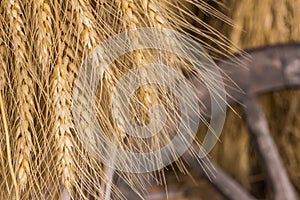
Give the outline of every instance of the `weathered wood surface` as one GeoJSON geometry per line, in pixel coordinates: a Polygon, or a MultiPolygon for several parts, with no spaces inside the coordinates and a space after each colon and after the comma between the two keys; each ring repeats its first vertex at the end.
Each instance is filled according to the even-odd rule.
{"type": "MultiPolygon", "coordinates": [[[[235,54],[235,58],[233,60],[225,59],[216,63],[219,68],[223,71],[224,83],[227,94],[227,102],[230,104],[241,102],[249,96],[255,94],[257,95],[287,88],[300,87],[300,43],[289,43],[287,44],[281,44],[254,49],[246,50],[249,56],[245,57],[244,55],[235,54]],[[243,64],[236,64],[241,63],[243,64]]],[[[210,110],[210,100],[208,91],[205,86],[201,83],[197,77],[189,77],[195,86],[198,95],[205,107],[201,107],[205,112],[206,116],[209,116],[210,110]]]]}

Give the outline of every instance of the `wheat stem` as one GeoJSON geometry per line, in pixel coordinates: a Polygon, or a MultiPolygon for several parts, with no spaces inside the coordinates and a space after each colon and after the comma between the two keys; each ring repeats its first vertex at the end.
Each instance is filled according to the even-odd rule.
{"type": "Polygon", "coordinates": [[[110,155],[111,155],[110,163],[109,164],[112,168],[108,167],[106,167],[105,172],[106,180],[105,197],[104,199],[106,200],[110,200],[111,195],[112,181],[114,173],[114,169],[113,169],[114,164],[117,154],[116,156],[117,152],[116,149],[111,149],[110,155]]]}
{"type": "Polygon", "coordinates": [[[5,108],[2,96],[2,94],[0,91],[0,107],[3,124],[6,138],[7,157],[9,168],[9,169],[15,190],[16,200],[20,199],[19,192],[19,188],[17,182],[16,176],[13,168],[12,161],[11,150],[10,143],[10,139],[7,122],[5,112],[5,108]]]}

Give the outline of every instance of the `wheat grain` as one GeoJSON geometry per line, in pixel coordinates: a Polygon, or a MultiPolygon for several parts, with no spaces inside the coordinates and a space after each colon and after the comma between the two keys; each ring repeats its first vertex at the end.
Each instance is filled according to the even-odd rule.
{"type": "Polygon", "coordinates": [[[6,64],[7,64],[6,60],[5,55],[7,55],[6,51],[5,50],[5,46],[4,44],[0,44],[0,91],[3,91],[6,81],[6,64]]]}
{"type": "Polygon", "coordinates": [[[148,12],[148,16],[153,24],[154,26],[155,27],[160,28],[165,27],[166,29],[166,21],[163,16],[159,13],[159,11],[157,7],[153,1],[149,1],[145,0],[145,4],[147,5],[146,7],[148,12]]]}

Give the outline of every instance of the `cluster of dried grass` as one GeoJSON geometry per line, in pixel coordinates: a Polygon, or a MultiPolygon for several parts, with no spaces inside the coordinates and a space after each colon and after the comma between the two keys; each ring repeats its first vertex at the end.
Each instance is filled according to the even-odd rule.
{"type": "MultiPolygon", "coordinates": [[[[1,113],[0,134],[0,181],[0,199],[109,199],[112,190],[115,198],[123,198],[115,186],[111,184],[113,171],[104,167],[99,158],[95,158],[85,147],[80,140],[75,128],[71,113],[72,99],[72,91],[78,70],[84,60],[100,42],[122,31],[146,26],[171,28],[190,35],[200,35],[207,38],[200,42],[210,49],[218,50],[205,42],[212,39],[210,35],[193,25],[194,21],[206,26],[194,13],[193,10],[201,10],[205,13],[228,21],[224,16],[208,4],[202,1],[191,0],[187,1],[175,0],[152,1],[148,0],[135,1],[131,0],[100,1],[92,0],[71,0],[63,1],[55,0],[51,1],[45,0],[28,1],[14,0],[1,0],[0,5],[0,109],[1,113]]],[[[103,96],[110,97],[113,86],[125,71],[152,59],[158,59],[160,53],[155,53],[148,51],[136,51],[122,57],[109,70],[105,71],[101,85],[104,93],[100,96],[99,117],[108,138],[132,150],[140,151],[159,147],[171,139],[167,131],[152,140],[145,146],[143,142],[139,141],[132,142],[124,137],[117,128],[111,117],[110,111],[107,107],[108,103],[103,96]]],[[[148,109],[152,102],[170,98],[165,91],[155,87],[146,87],[139,90],[139,103],[148,109]]],[[[124,180],[132,187],[143,187],[144,179],[136,178],[132,175],[123,175],[124,180]]],[[[209,29],[209,32],[216,35],[220,49],[228,49],[229,42],[213,29],[209,29]]],[[[180,64],[177,72],[182,74],[179,68],[189,69],[189,65],[171,55],[163,55],[180,64]]],[[[88,135],[89,131],[89,120],[81,121],[88,135]]],[[[86,117],[84,107],[81,112],[86,117]]],[[[145,114],[135,114],[138,118],[145,114]]],[[[183,166],[178,164],[183,171],[183,166]]],[[[165,179],[159,174],[160,179],[165,179]]],[[[80,100],[85,101],[85,97],[80,100]]]]}

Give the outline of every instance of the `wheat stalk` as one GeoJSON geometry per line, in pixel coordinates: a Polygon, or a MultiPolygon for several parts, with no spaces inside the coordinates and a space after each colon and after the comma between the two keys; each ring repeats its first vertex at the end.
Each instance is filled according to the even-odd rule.
{"type": "MultiPolygon", "coordinates": [[[[18,199],[20,198],[19,192],[19,188],[16,177],[13,167],[12,162],[11,149],[10,142],[10,138],[9,133],[7,120],[4,102],[2,95],[2,93],[0,93],[0,105],[1,117],[4,128],[5,135],[6,141],[7,157],[9,169],[14,187],[15,187],[15,198],[18,199]]],[[[6,179],[5,181],[7,181],[6,179]]]]}
{"type": "MultiPolygon", "coordinates": [[[[11,150],[11,142],[8,122],[6,113],[7,109],[5,105],[5,87],[7,84],[7,68],[8,62],[6,43],[5,45],[6,40],[4,38],[4,26],[0,30],[1,39],[0,44],[0,104],[1,122],[1,126],[0,130],[1,132],[1,136],[5,136],[6,146],[6,159],[4,156],[4,146],[3,148],[1,144],[0,146],[0,155],[2,168],[2,172],[1,177],[4,183],[5,181],[6,183],[6,187],[7,191],[9,189],[8,180],[9,180],[6,173],[10,173],[11,177],[12,183],[15,189],[15,198],[19,200],[19,188],[16,177],[14,168],[13,167],[13,162],[11,150]],[[8,164],[8,166],[9,170],[3,169],[6,167],[5,160],[8,164]],[[4,133],[4,135],[2,135],[2,130],[4,133]]],[[[1,194],[0,196],[1,198],[5,198],[7,199],[9,195],[5,194],[1,194]]],[[[3,9],[2,4],[0,9],[2,15],[3,9]]],[[[1,25],[3,25],[2,22],[1,25]]]]}

